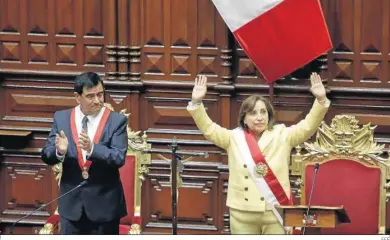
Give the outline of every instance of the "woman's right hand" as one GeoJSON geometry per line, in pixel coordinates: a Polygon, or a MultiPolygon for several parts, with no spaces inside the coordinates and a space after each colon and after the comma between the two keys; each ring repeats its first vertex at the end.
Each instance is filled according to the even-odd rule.
{"type": "Polygon", "coordinates": [[[207,92],[207,77],[204,75],[200,75],[196,77],[195,82],[195,83],[192,94],[192,101],[195,103],[200,103],[203,99],[205,96],[207,92]]]}

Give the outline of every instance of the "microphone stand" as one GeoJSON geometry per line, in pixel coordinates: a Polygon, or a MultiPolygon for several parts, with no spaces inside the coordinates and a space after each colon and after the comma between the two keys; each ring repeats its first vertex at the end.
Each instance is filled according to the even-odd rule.
{"type": "Polygon", "coordinates": [[[63,194],[54,199],[38,208],[30,213],[17,220],[17,221],[13,223],[10,229],[10,235],[14,234],[13,233],[14,228],[17,223],[26,218],[30,216],[34,213],[40,210],[49,205],[53,202],[65,196],[88,183],[86,182],[88,181],[84,181],[82,182],[74,188],[63,194]]]}
{"type": "Polygon", "coordinates": [[[172,233],[173,235],[177,235],[177,167],[178,163],[181,159],[181,158],[176,152],[179,147],[176,140],[174,139],[172,143],[173,144],[168,147],[170,147],[172,152],[171,173],[171,192],[172,212],[172,216],[173,214],[172,221],[172,233]]]}
{"type": "Polygon", "coordinates": [[[302,235],[304,235],[305,234],[306,226],[309,216],[309,214],[311,203],[313,193],[314,189],[314,186],[318,170],[319,166],[319,165],[320,164],[316,163],[314,168],[315,170],[315,171],[312,183],[311,190],[309,198],[308,208],[307,209],[306,216],[304,217],[305,219],[304,226],[302,231],[302,235]]]}
{"type": "MultiPolygon", "coordinates": [[[[179,173],[184,170],[183,162],[187,161],[195,156],[202,156],[206,158],[208,157],[208,152],[200,152],[182,151],[178,151],[179,147],[175,137],[173,138],[171,146],[169,145],[170,150],[156,149],[149,149],[141,150],[145,153],[155,153],[159,154],[166,153],[171,153],[171,190],[172,212],[172,234],[177,236],[177,226],[178,222],[177,215],[177,179],[178,167],[179,169],[179,173]],[[182,161],[182,155],[190,155],[190,157],[182,161]]],[[[163,158],[167,161],[168,159],[163,158]]]]}

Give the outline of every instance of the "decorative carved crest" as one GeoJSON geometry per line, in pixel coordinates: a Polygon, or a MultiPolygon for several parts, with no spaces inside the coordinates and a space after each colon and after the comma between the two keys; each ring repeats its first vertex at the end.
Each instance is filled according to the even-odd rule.
{"type": "Polygon", "coordinates": [[[355,116],[347,115],[338,115],[334,117],[330,127],[324,121],[317,132],[315,143],[309,143],[305,142],[305,148],[308,153],[304,155],[304,159],[311,158],[322,158],[330,155],[342,155],[353,156],[368,162],[375,160],[381,163],[385,163],[389,159],[382,158],[381,156],[384,152],[384,145],[378,145],[374,139],[374,130],[377,126],[373,126],[369,123],[361,127],[358,125],[358,121],[355,116]]]}
{"type": "Polygon", "coordinates": [[[52,169],[53,170],[55,177],[55,179],[59,186],[60,183],[60,180],[62,176],[62,167],[63,169],[62,163],[58,163],[54,165],[53,164],[52,169]]]}
{"type": "MultiPolygon", "coordinates": [[[[144,150],[150,148],[150,144],[147,144],[147,136],[145,131],[144,131],[142,136],[140,136],[141,131],[134,132],[128,124],[127,128],[128,138],[128,151],[129,153],[138,154],[144,150]]],[[[128,118],[131,114],[132,113],[127,113],[127,109],[121,109],[119,113],[126,116],[128,118]]],[[[143,157],[141,157],[142,161],[141,164],[150,164],[150,159],[146,159],[143,157]]],[[[105,106],[112,111],[114,111],[114,109],[111,104],[105,102],[105,106]]]]}

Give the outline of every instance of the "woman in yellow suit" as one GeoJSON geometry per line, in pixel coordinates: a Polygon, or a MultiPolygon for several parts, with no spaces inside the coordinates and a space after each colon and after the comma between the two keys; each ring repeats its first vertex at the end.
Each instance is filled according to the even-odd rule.
{"type": "Polygon", "coordinates": [[[326,91],[318,74],[314,73],[310,76],[311,84],[311,91],[316,99],[308,115],[296,125],[287,127],[283,124],[275,124],[273,105],[266,99],[259,95],[253,95],[244,100],[240,109],[238,122],[239,126],[233,130],[229,130],[220,126],[212,121],[207,114],[202,102],[207,92],[207,76],[198,76],[195,80],[195,84],[192,94],[192,99],[187,108],[197,126],[206,138],[227,151],[229,168],[229,178],[227,200],[227,205],[230,209],[230,226],[232,234],[286,234],[281,217],[273,206],[291,204],[291,194],[289,178],[289,170],[291,149],[310,138],[316,131],[328,110],[330,103],[326,96],[326,91]]]}

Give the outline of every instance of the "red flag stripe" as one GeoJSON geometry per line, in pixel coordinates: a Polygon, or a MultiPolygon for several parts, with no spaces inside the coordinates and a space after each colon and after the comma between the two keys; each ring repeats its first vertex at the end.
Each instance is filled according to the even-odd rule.
{"type": "MultiPolygon", "coordinates": [[[[239,43],[256,67],[268,82],[272,82],[289,74],[313,60],[333,47],[331,41],[328,31],[319,0],[284,0],[269,10],[254,18],[241,27],[234,29],[233,33],[239,43]]],[[[225,11],[220,15],[225,16],[234,9],[223,8],[219,11],[225,11]]],[[[244,5],[245,0],[241,0],[244,5]]],[[[231,19],[226,20],[231,21],[231,19]]]]}

